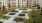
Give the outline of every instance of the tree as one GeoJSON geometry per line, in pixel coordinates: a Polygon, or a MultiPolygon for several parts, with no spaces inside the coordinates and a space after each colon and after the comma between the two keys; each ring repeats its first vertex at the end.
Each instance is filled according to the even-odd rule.
{"type": "Polygon", "coordinates": [[[30,13],[30,20],[29,18],[30,21],[28,22],[33,23],[39,23],[40,15],[40,10],[39,9],[35,10],[34,9],[33,7],[32,10],[30,13]],[[31,21],[31,19],[32,19],[32,20],[31,21]]]}

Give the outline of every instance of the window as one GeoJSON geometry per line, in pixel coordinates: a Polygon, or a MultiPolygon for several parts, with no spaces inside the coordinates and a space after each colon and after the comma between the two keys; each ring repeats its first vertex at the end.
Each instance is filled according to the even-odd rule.
{"type": "Polygon", "coordinates": [[[1,1],[0,3],[2,3],[1,1]]]}
{"type": "Polygon", "coordinates": [[[21,5],[18,5],[18,7],[21,7],[21,5]]]}
{"type": "Polygon", "coordinates": [[[21,0],[24,1],[26,0],[21,0]]]}
{"type": "Polygon", "coordinates": [[[22,6],[24,6],[23,4],[22,6]]]}
{"type": "Polygon", "coordinates": [[[24,0],[24,1],[25,1],[26,0],[24,0]]]}
{"type": "Polygon", "coordinates": [[[19,8],[19,5],[18,6],[19,8]]]}
{"type": "Polygon", "coordinates": [[[9,1],[11,0],[7,0],[9,1]]]}
{"type": "Polygon", "coordinates": [[[13,1],[12,4],[16,4],[16,2],[14,3],[13,1]]]}
{"type": "Polygon", "coordinates": [[[10,8],[10,3],[8,3],[8,7],[10,8]]]}
{"type": "Polygon", "coordinates": [[[13,0],[11,1],[15,1],[17,0],[13,0]]]}
{"type": "Polygon", "coordinates": [[[0,2],[0,7],[2,4],[2,2],[0,2]]]}
{"type": "Polygon", "coordinates": [[[14,4],[13,1],[12,4],[14,4]]]}
{"type": "Polygon", "coordinates": [[[12,2],[12,4],[16,4],[16,2],[12,2]]]}
{"type": "Polygon", "coordinates": [[[0,9],[1,11],[1,6],[0,9]]]}
{"type": "Polygon", "coordinates": [[[1,1],[3,0],[0,0],[1,1]]]}

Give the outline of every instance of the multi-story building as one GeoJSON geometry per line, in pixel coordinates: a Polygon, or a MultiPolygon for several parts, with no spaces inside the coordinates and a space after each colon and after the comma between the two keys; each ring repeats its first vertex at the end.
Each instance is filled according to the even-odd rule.
{"type": "Polygon", "coordinates": [[[20,7],[31,6],[37,5],[36,4],[36,0],[0,0],[0,7],[5,6],[5,8],[11,8],[20,7]]]}
{"type": "Polygon", "coordinates": [[[7,0],[0,0],[0,8],[2,11],[3,7],[4,5],[7,9],[8,8],[7,4],[7,0]]]}
{"type": "Polygon", "coordinates": [[[27,6],[27,0],[20,0],[22,1],[18,0],[18,7],[22,7],[27,6]]]}
{"type": "Polygon", "coordinates": [[[3,4],[3,0],[0,0],[0,8],[2,11],[3,6],[2,8],[3,4]]]}
{"type": "MultiPolygon", "coordinates": [[[[10,3],[11,7],[20,7],[27,6],[27,0],[7,0],[11,2],[10,3]]],[[[8,3],[9,3],[9,2],[8,1],[8,3]]]]}
{"type": "Polygon", "coordinates": [[[31,6],[35,6],[36,4],[36,0],[28,0],[28,5],[31,6]]]}
{"type": "Polygon", "coordinates": [[[42,0],[37,0],[37,2],[40,6],[41,9],[42,7],[42,0]]]}

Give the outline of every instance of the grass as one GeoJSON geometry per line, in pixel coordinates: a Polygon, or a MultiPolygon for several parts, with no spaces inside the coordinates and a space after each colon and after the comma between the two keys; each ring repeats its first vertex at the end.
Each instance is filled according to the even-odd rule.
{"type": "Polygon", "coordinates": [[[2,18],[4,14],[2,13],[4,12],[0,11],[0,18],[2,18]]]}
{"type": "Polygon", "coordinates": [[[29,6],[26,6],[22,8],[32,8],[36,9],[35,5],[34,7],[32,6],[33,7],[29,6]]]}
{"type": "Polygon", "coordinates": [[[14,20],[14,21],[26,23],[29,23],[29,20],[27,19],[20,18],[16,17],[14,20]]]}
{"type": "Polygon", "coordinates": [[[26,7],[22,7],[25,8],[30,8],[30,6],[24,6],[26,7]]]}
{"type": "Polygon", "coordinates": [[[21,13],[30,13],[30,11],[24,11],[21,13]]]}
{"type": "Polygon", "coordinates": [[[30,8],[37,9],[36,7],[32,7],[30,8]]]}
{"type": "Polygon", "coordinates": [[[21,22],[25,19],[21,18],[16,17],[13,21],[16,21],[21,22]]]}
{"type": "Polygon", "coordinates": [[[5,19],[9,19],[11,17],[7,16],[3,16],[4,14],[4,12],[2,11],[0,11],[0,18],[5,19]]]}
{"type": "Polygon", "coordinates": [[[10,16],[4,16],[1,18],[6,20],[10,18],[10,16]]]}
{"type": "Polygon", "coordinates": [[[25,19],[24,18],[23,23],[29,23],[29,19],[25,19]]]}

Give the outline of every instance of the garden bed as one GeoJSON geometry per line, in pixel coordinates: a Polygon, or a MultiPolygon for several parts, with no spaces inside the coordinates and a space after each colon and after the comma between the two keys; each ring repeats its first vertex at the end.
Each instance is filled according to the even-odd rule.
{"type": "Polygon", "coordinates": [[[24,11],[21,13],[27,13],[27,14],[31,11],[24,11]]]}
{"type": "Polygon", "coordinates": [[[16,21],[21,22],[25,19],[21,18],[16,17],[13,21],[16,21]]]}
{"type": "Polygon", "coordinates": [[[11,13],[8,15],[15,15],[17,13],[11,13]]]}
{"type": "Polygon", "coordinates": [[[20,22],[27,23],[29,23],[29,20],[27,19],[25,19],[17,17],[12,21],[20,22]]]}
{"type": "Polygon", "coordinates": [[[15,10],[13,11],[11,12],[20,12],[15,10]]]}
{"type": "Polygon", "coordinates": [[[6,20],[10,18],[10,16],[3,16],[2,19],[6,19],[6,20]]]}
{"type": "Polygon", "coordinates": [[[26,9],[18,9],[21,10],[28,10],[26,9]]]}
{"type": "Polygon", "coordinates": [[[25,16],[25,14],[20,14],[17,16],[25,16]]]}

